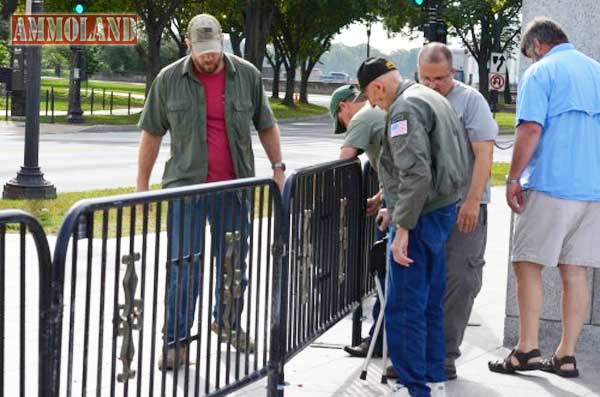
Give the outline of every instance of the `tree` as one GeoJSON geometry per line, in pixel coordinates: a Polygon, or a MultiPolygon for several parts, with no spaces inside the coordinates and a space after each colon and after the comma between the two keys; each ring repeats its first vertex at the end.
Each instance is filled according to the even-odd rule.
{"type": "Polygon", "coordinates": [[[283,58],[281,54],[281,50],[276,43],[272,44],[271,49],[267,48],[265,55],[268,61],[271,66],[273,71],[272,90],[272,99],[279,99],[279,88],[281,67],[283,64],[283,58]]]}
{"type": "Polygon", "coordinates": [[[479,90],[485,98],[489,98],[488,78],[489,74],[489,63],[492,52],[507,52],[513,49],[516,44],[516,39],[520,32],[520,12],[523,0],[463,0],[454,2],[447,1],[444,17],[450,28],[450,33],[460,38],[463,44],[478,63],[479,85],[479,90]]]}
{"type": "Polygon", "coordinates": [[[276,3],[272,37],[274,44],[280,49],[286,71],[286,91],[283,103],[288,106],[294,106],[293,96],[295,87],[296,68],[301,65],[301,101],[307,102],[306,85],[309,75],[323,53],[329,48],[331,40],[344,26],[360,18],[367,13],[374,2],[358,0],[349,2],[341,0],[287,0],[276,3]]]}
{"type": "Polygon", "coordinates": [[[147,38],[147,47],[145,48],[139,45],[136,48],[138,52],[146,61],[146,94],[152,83],[159,72],[161,67],[160,60],[160,50],[163,33],[167,27],[171,22],[171,17],[176,11],[180,7],[184,4],[184,0],[131,0],[134,7],[143,23],[147,38]]]}
{"type": "MultiPolygon", "coordinates": [[[[244,53],[244,57],[262,72],[263,61],[265,56],[266,45],[271,34],[272,25],[275,9],[275,0],[247,0],[247,4],[243,10],[244,34],[246,39],[244,53]]],[[[295,4],[294,0],[289,1],[295,4]]],[[[298,10],[302,13],[304,11],[298,10]]]]}

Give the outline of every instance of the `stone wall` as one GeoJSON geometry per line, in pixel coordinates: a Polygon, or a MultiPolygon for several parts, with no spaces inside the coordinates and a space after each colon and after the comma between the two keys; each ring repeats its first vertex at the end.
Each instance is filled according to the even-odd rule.
{"type": "MultiPolygon", "coordinates": [[[[600,24],[598,24],[598,15],[600,15],[600,0],[579,0],[575,2],[567,0],[523,0],[523,28],[536,16],[547,16],[558,22],[566,32],[570,40],[576,47],[587,55],[600,61],[600,24]]],[[[559,274],[557,269],[547,269],[543,272],[544,290],[544,303],[540,328],[540,346],[547,352],[554,348],[560,339],[561,332],[560,313],[561,307],[560,302],[561,286],[559,274]]],[[[586,317],[586,322],[577,348],[582,351],[593,351],[600,343],[600,270],[593,271],[590,269],[588,273],[590,288],[592,292],[592,303],[586,317]]],[[[513,272],[509,271],[507,294],[504,345],[508,347],[514,346],[518,339],[518,308],[516,298],[516,286],[513,272]]],[[[523,56],[520,61],[521,73],[532,63],[523,56]]]]}

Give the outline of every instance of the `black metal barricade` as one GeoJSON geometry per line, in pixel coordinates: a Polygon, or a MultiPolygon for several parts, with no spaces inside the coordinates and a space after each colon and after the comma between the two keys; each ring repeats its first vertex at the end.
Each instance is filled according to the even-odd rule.
{"type": "Polygon", "coordinates": [[[48,321],[50,310],[50,290],[51,258],[47,238],[40,224],[31,215],[19,210],[2,210],[0,214],[0,396],[48,396],[51,376],[50,368],[47,364],[50,360],[50,349],[51,345],[48,321]],[[31,243],[35,244],[35,248],[31,248],[31,243]]]}
{"type": "MultiPolygon", "coordinates": [[[[282,276],[281,313],[279,318],[283,321],[277,354],[287,361],[321,335],[360,304],[361,296],[362,265],[360,256],[364,206],[362,195],[361,167],[358,160],[348,161],[338,161],[305,168],[295,171],[287,178],[284,190],[284,233],[288,248],[283,260],[284,266],[282,276]]],[[[270,378],[269,390],[272,395],[283,383],[283,367],[270,378]]]]}
{"type": "MultiPolygon", "coordinates": [[[[376,222],[376,215],[365,216],[365,226],[363,240],[363,259],[364,271],[367,276],[364,278],[364,282],[362,286],[363,295],[365,296],[375,292],[373,276],[368,273],[368,257],[369,251],[375,240],[375,235],[377,227],[376,222]]],[[[363,192],[365,200],[374,196],[380,191],[380,185],[378,177],[377,170],[372,167],[368,160],[363,167],[363,192]]]]}
{"type": "Polygon", "coordinates": [[[53,282],[60,286],[53,297],[53,307],[57,308],[55,348],[59,353],[52,364],[55,369],[54,394],[64,396],[94,394],[98,396],[225,395],[266,375],[270,369],[272,332],[278,332],[269,322],[279,310],[280,277],[282,252],[281,197],[273,180],[253,178],[233,181],[81,201],[68,212],[59,232],[53,263],[53,282]]]}

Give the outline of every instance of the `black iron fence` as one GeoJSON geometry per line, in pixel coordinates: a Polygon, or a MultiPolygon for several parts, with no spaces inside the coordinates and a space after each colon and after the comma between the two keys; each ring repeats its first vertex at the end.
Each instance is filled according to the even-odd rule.
{"type": "Polygon", "coordinates": [[[51,368],[49,364],[51,357],[51,343],[49,330],[51,257],[46,236],[38,221],[25,212],[17,210],[2,210],[0,214],[0,394],[9,396],[48,396],[50,392],[51,368]]]}
{"type": "Polygon", "coordinates": [[[267,374],[271,339],[269,323],[274,303],[272,290],[279,291],[280,254],[269,255],[280,233],[281,198],[272,180],[251,179],[240,181],[82,201],[69,212],[59,232],[54,259],[53,278],[57,285],[64,285],[64,293],[55,295],[54,305],[64,308],[57,321],[57,356],[54,365],[61,370],[54,386],[59,395],[82,395],[94,391],[99,395],[223,395],[267,374]]]}
{"type": "MultiPolygon", "coordinates": [[[[296,171],[286,181],[283,199],[271,179],[250,179],[87,200],[77,203],[68,213],[58,234],[52,263],[43,230],[29,216],[17,226],[19,244],[8,244],[22,250],[11,255],[22,263],[19,272],[25,275],[25,226],[33,234],[39,253],[39,329],[39,354],[31,356],[39,361],[39,396],[98,395],[174,396],[225,395],[268,375],[268,395],[283,395],[284,364],[353,310],[358,309],[363,298],[371,292],[371,281],[367,276],[365,254],[373,239],[373,219],[364,220],[366,198],[377,191],[376,175],[368,166],[363,171],[358,160],[333,162],[296,171]]],[[[0,217],[0,261],[4,278],[6,244],[5,225],[14,221],[14,213],[0,217]]],[[[22,360],[20,376],[10,380],[22,384],[21,395],[32,395],[23,368],[28,364],[22,360]]],[[[33,286],[21,275],[22,297],[33,286]]],[[[360,315],[355,321],[353,338],[360,338],[360,315]]],[[[23,335],[15,344],[25,353],[26,340],[23,335]]],[[[2,390],[16,391],[4,381],[2,390]]]]}

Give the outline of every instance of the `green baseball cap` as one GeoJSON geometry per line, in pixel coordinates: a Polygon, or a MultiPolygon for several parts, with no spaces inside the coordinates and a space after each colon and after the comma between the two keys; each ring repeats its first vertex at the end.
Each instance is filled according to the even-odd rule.
{"type": "Polygon", "coordinates": [[[330,114],[334,121],[334,134],[340,134],[346,132],[346,127],[345,127],[339,123],[337,115],[339,104],[344,101],[353,96],[357,96],[361,93],[355,86],[351,85],[344,85],[337,88],[332,94],[330,103],[329,108],[330,114]]]}

